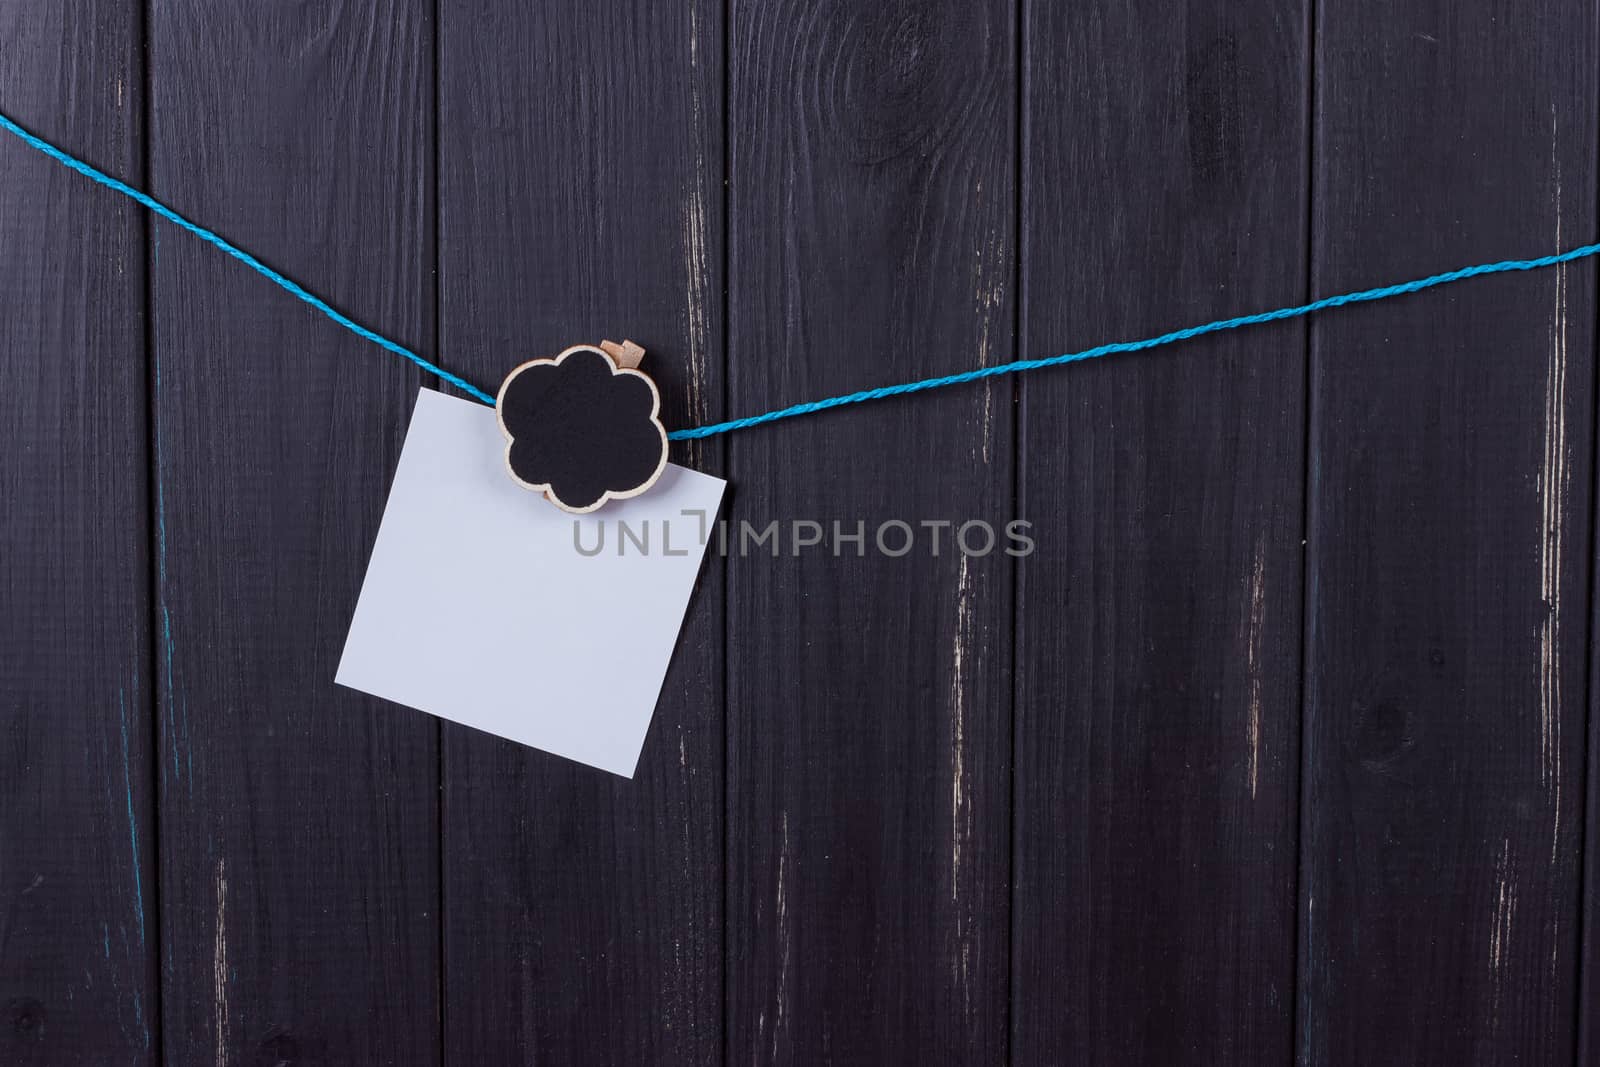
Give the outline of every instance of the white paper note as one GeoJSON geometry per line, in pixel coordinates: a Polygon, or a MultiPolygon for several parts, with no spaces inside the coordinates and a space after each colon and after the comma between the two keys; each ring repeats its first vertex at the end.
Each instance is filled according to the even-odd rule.
{"type": "Polygon", "coordinates": [[[419,395],[335,681],[343,685],[624,776],[632,777],[726,484],[723,480],[670,464],[652,490],[583,516],[570,515],[511,481],[503,463],[505,441],[490,407],[423,389],[419,395]]]}

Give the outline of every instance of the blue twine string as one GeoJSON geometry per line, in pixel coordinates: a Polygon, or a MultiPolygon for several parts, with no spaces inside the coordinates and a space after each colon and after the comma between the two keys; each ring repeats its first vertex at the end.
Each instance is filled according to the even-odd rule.
{"type": "Polygon", "coordinates": [[[1304,304],[1214,321],[1173,331],[1142,340],[1108,343],[1084,350],[1051,357],[1015,361],[949,375],[861,391],[795,405],[757,415],[674,432],[668,436],[675,439],[701,438],[842,406],[1081,361],[1114,354],[1146,350],[1209,334],[1254,325],[1296,318],[1348,304],[1380,300],[1411,293],[1481,275],[1533,270],[1600,254],[1600,244],[1588,244],[1558,254],[1470,266],[1410,281],[1327,297],[1304,304]]]}
{"type": "MultiPolygon", "coordinates": [[[[1419,279],[1326,297],[1308,303],[1213,321],[1134,341],[1115,342],[1047,358],[1020,360],[948,375],[860,391],[793,405],[756,415],[668,433],[671,440],[700,439],[834,408],[1113,355],[1147,350],[1214,333],[1302,317],[1344,305],[1388,299],[1483,275],[1540,269],[1600,254],[1600,244],[1588,244],[1560,253],[1525,259],[1506,260],[1461,268],[1419,279]]],[[[495,397],[397,343],[352,320],[315,295],[214,232],[196,224],[150,196],[114,178],[30,132],[0,112],[0,127],[41,153],[93,181],[135,201],[161,217],[217,247],[344,328],[405,359],[492,407],[495,397]]]]}
{"type": "Polygon", "coordinates": [[[456,375],[445,370],[405,347],[356,322],[304,288],[214,232],[191,221],[151,196],[124,183],[26,130],[1,112],[0,127],[16,136],[29,146],[74,171],[138,203],[161,217],[218,248],[346,329],[382,348],[409,360],[424,370],[465,391],[484,403],[494,405],[494,397],[456,375]]]}

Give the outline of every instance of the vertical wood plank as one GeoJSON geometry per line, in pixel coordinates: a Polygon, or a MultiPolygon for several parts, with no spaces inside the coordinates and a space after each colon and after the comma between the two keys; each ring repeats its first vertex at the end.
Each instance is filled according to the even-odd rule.
{"type": "MultiPolygon", "coordinates": [[[[1012,558],[1004,553],[1014,485],[1011,385],[979,386],[772,425],[733,439],[729,464],[737,479],[729,540],[728,1055],[736,1063],[901,1062],[1000,1063],[1006,1044],[1012,558]],[[913,547],[898,559],[877,548],[877,531],[891,520],[908,524],[913,547]],[[956,547],[956,529],[970,521],[989,523],[999,544],[983,555],[982,526],[967,530],[972,555],[956,547]],[[758,532],[777,522],[779,546],[749,550],[741,522],[758,532]]],[[[913,5],[794,1],[731,6],[730,397],[741,414],[837,392],[1001,362],[1013,356],[1016,83],[1015,6],[1003,0],[913,5]]],[[[898,553],[908,533],[890,526],[886,545],[898,553]]]]}
{"type": "MultiPolygon", "coordinates": [[[[1593,267],[1584,265],[1500,278],[1323,318],[1313,326],[1299,1050],[1306,1063],[1568,1062],[1573,1052],[1582,776],[1593,362],[1593,267]]],[[[1313,283],[1321,294],[1497,258],[1545,253],[1591,240],[1595,231],[1595,6],[1583,3],[1388,4],[1380,0],[1345,0],[1319,7],[1313,283]]]]}
{"type": "MultiPolygon", "coordinates": [[[[170,1062],[435,1063],[438,1057],[437,727],[432,719],[333,686],[337,662],[417,384],[406,365],[335,326],[209,247],[158,225],[153,268],[159,604],[165,1044],[170,1062]]],[[[154,0],[151,8],[152,188],[378,329],[416,347],[432,347],[431,34],[428,3],[238,5],[199,0],[154,0]]]]}
{"type": "MultiPolygon", "coordinates": [[[[646,366],[662,390],[664,421],[673,428],[717,417],[722,407],[722,9],[714,0],[649,5],[611,0],[508,5],[446,0],[441,9],[440,87],[441,345],[451,364],[492,389],[515,364],[581,342],[630,337],[647,348],[646,366]]],[[[714,1064],[721,1058],[722,587],[718,560],[703,569],[634,779],[625,780],[459,727],[445,726],[446,1052],[452,1063],[714,1064]]],[[[673,449],[673,460],[715,472],[721,448],[673,449]]]]}
{"type": "MultiPolygon", "coordinates": [[[[1021,563],[1018,643],[1013,1044],[1015,1063],[1283,1063],[1292,1052],[1305,342],[1303,326],[1287,324],[1029,377],[1023,383],[1021,507],[1036,527],[1039,550],[1021,563]]],[[[1028,136],[1024,228],[1024,351],[1040,356],[1298,301],[1304,293],[1307,166],[1305,8],[1196,1],[1181,6],[1029,3],[1025,31],[1028,136]]]]}
{"type": "MultiPolygon", "coordinates": [[[[7,137],[0,139],[0,348],[0,434],[6,459],[0,465],[0,847],[0,1063],[153,1063],[157,1050],[157,924],[152,834],[154,783],[150,754],[149,567],[143,221],[137,211],[7,137]]],[[[142,169],[140,25],[133,5],[0,3],[0,101],[11,116],[112,172],[138,180],[142,169]]]]}

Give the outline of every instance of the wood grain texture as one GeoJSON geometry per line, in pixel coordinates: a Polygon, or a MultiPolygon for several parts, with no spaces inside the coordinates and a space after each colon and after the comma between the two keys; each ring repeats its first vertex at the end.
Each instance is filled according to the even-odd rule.
{"type": "MultiPolygon", "coordinates": [[[[437,728],[434,719],[333,687],[333,677],[417,383],[404,363],[360,341],[189,236],[157,227],[153,277],[162,791],[161,829],[166,1057],[173,1063],[295,1062],[425,1064],[438,1060],[437,728]]],[[[431,32],[428,3],[238,5],[197,0],[155,0],[150,11],[153,190],[382,331],[424,349],[432,335],[431,32]]]]}
{"type": "MultiPolygon", "coordinates": [[[[149,566],[144,324],[144,223],[136,208],[101,197],[90,185],[9,138],[0,144],[0,429],[0,863],[0,1061],[10,1065],[85,1063],[153,1064],[158,1048],[155,898],[149,654],[149,566]]],[[[47,4],[0,3],[0,98],[9,114],[46,136],[71,144],[98,165],[138,180],[142,169],[138,20],[132,7],[66,2],[47,4]]]]}
{"type": "MultiPolygon", "coordinates": [[[[1022,384],[1021,505],[1040,547],[1021,563],[1017,697],[1013,1051],[1014,1063],[1283,1063],[1292,1053],[1305,338],[1302,325],[1286,324],[1028,377],[1022,384]]],[[[1308,75],[1303,5],[1239,5],[1203,0],[1182,6],[1031,4],[1025,30],[1028,133],[1024,223],[1024,353],[1037,357],[1300,301],[1304,293],[1308,75]]]]}
{"type": "MultiPolygon", "coordinates": [[[[1002,382],[775,424],[734,439],[729,464],[737,472],[729,547],[728,1048],[732,1063],[1000,1063],[1006,1047],[1010,706],[1011,556],[960,553],[947,526],[936,556],[927,522],[988,522],[999,532],[1012,517],[1012,397],[1002,382]],[[778,559],[759,546],[742,559],[741,522],[759,532],[775,521],[782,527],[778,559]],[[908,523],[914,546],[896,559],[875,546],[880,523],[908,523]],[[794,522],[818,522],[823,544],[796,551],[794,522]],[[834,552],[834,522],[849,536],[862,524],[866,545],[834,552]]],[[[736,412],[1003,361],[1013,354],[1016,90],[1015,9],[1009,2],[874,4],[828,2],[734,3],[731,29],[730,398],[736,412]]],[[[898,552],[907,533],[890,527],[886,544],[898,552]]]]}
{"type": "MultiPolygon", "coordinates": [[[[0,1063],[1357,1063],[1600,1062],[1600,732],[1594,650],[1595,267],[1500,277],[1161,351],[819,415],[674,449],[675,461],[734,475],[728,559],[706,564],[635,780],[624,781],[332,686],[332,679],[419,377],[222,256],[4,138],[0,147],[0,1063]],[[963,554],[956,526],[1029,520],[1033,555],[963,554]],[[913,548],[890,556],[873,536],[889,519],[909,523],[913,548]]],[[[1595,239],[1600,11],[1552,0],[1048,3],[1044,0],[752,0],[223,4],[0,0],[0,109],[226,234],[367,323],[492,389],[515,363],[612,336],[641,342],[670,427],[1117,338],[1595,239]]]]}
{"type": "MultiPolygon", "coordinates": [[[[1300,1056],[1306,1063],[1568,1062],[1573,1050],[1580,847],[1594,358],[1593,268],[1586,263],[1525,276],[1507,276],[1323,318],[1314,323],[1311,396],[1303,870],[1301,875],[1300,1056]]],[[[1314,289],[1325,294],[1489,259],[1545,253],[1592,240],[1595,231],[1596,31],[1592,4],[1390,4],[1378,0],[1319,6],[1314,173],[1314,289]]]]}
{"type": "MultiPolygon", "coordinates": [[[[670,429],[720,416],[723,390],[722,229],[722,14],[718,3],[650,4],[586,0],[520,6],[445,0],[441,10],[440,71],[441,346],[452,366],[491,388],[518,362],[625,335],[648,350],[643,366],[661,389],[663,421],[670,429]]],[[[459,1063],[714,1064],[722,1053],[722,587],[720,562],[712,558],[702,572],[634,779],[624,780],[461,727],[445,726],[446,1053],[459,1063]]],[[[673,460],[716,472],[720,445],[673,449],[673,460]]]]}

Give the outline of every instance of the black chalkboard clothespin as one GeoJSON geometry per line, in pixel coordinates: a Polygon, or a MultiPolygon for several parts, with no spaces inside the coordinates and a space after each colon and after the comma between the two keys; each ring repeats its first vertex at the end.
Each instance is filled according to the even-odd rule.
{"type": "Polygon", "coordinates": [[[569,347],[555,357],[530,360],[511,370],[495,398],[498,423],[507,440],[506,465],[511,478],[523,487],[542,494],[559,508],[577,514],[592,512],[610,501],[639,495],[653,486],[667,467],[667,435],[659,416],[659,394],[653,381],[638,368],[646,350],[629,340],[569,347]]]}

